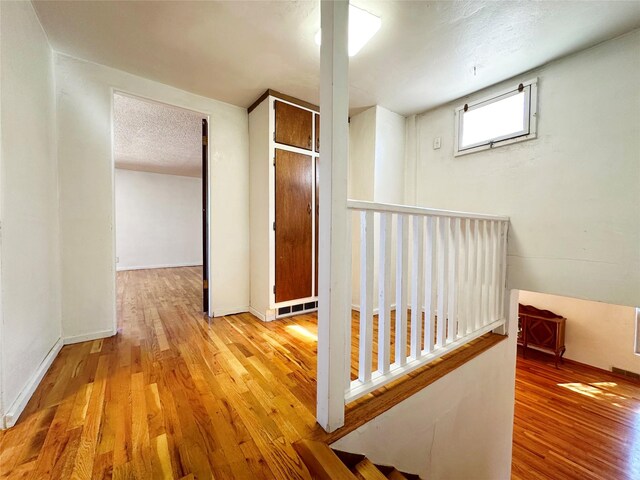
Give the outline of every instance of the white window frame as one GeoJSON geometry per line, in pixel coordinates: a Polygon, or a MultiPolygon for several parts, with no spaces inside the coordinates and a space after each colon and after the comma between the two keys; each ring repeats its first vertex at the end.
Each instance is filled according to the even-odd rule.
{"type": "Polygon", "coordinates": [[[455,112],[455,137],[454,156],[459,156],[532,139],[537,137],[537,78],[535,78],[521,83],[525,95],[524,128],[521,132],[515,132],[502,136],[490,139],[462,148],[460,144],[462,140],[463,126],[463,120],[466,106],[469,111],[488,105],[520,93],[519,84],[514,87],[504,90],[488,97],[456,107],[455,112]]]}

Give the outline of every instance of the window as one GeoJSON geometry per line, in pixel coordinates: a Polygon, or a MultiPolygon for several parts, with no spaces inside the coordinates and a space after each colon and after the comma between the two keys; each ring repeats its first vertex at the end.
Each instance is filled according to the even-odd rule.
{"type": "Polygon", "coordinates": [[[471,103],[459,106],[455,111],[456,121],[456,129],[455,156],[461,155],[530,139],[536,137],[536,118],[537,78],[494,96],[471,103]]]}

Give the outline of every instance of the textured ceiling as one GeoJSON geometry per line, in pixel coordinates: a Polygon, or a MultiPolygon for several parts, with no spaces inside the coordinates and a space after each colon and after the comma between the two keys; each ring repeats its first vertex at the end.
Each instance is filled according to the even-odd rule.
{"type": "MultiPolygon", "coordinates": [[[[319,48],[313,40],[320,24],[319,1],[287,1],[183,2],[179,1],[153,2],[34,1],[35,8],[54,49],[63,53],[120,69],[192,92],[245,107],[249,106],[268,87],[313,103],[319,101],[319,48]]],[[[354,4],[382,18],[382,28],[350,63],[350,111],[378,104],[404,115],[423,111],[524,72],[550,61],[640,27],[640,1],[503,1],[481,0],[441,1],[391,1],[353,0],[354,4]]]]}
{"type": "Polygon", "coordinates": [[[123,95],[115,94],[114,99],[114,150],[115,164],[117,168],[196,177],[201,177],[202,159],[202,115],[194,112],[123,95]]]}

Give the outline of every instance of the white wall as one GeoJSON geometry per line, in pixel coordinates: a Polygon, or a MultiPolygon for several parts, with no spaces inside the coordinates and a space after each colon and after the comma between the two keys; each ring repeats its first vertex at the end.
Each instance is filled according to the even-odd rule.
{"type": "Polygon", "coordinates": [[[560,296],[520,291],[520,303],[551,311],[566,318],[565,344],[567,349],[564,357],[570,359],[607,370],[616,367],[640,374],[640,356],[634,354],[635,340],[635,308],[583,300],[560,296]]]}
{"type": "Polygon", "coordinates": [[[399,204],[404,203],[405,147],[405,117],[379,106],[376,106],[376,114],[375,161],[374,198],[376,202],[399,204]]]}
{"type": "Polygon", "coordinates": [[[268,97],[249,114],[250,146],[250,216],[251,236],[250,240],[251,248],[251,296],[250,300],[251,313],[264,321],[273,320],[275,314],[270,309],[269,291],[271,283],[269,276],[270,268],[270,245],[269,240],[272,230],[269,213],[271,206],[269,179],[270,170],[269,153],[270,135],[269,122],[269,108],[270,102],[268,97]]]}
{"type": "Polygon", "coordinates": [[[55,121],[54,82],[52,53],[30,2],[1,2],[0,39],[2,64],[0,82],[2,86],[0,98],[1,112],[0,193],[2,236],[1,248],[2,322],[0,329],[0,427],[13,424],[61,346],[60,276],[58,217],[58,179],[55,146],[55,121]]]}
{"type": "MultiPolygon", "coordinates": [[[[423,479],[492,480],[509,479],[511,466],[517,321],[511,321],[508,338],[334,443],[332,448],[354,453],[364,454],[375,463],[391,465],[402,471],[417,474],[423,479]]],[[[517,292],[513,292],[512,300],[517,307],[517,292]]]]}
{"type": "Polygon", "coordinates": [[[112,147],[111,109],[113,89],[200,112],[209,116],[210,202],[210,283],[211,306],[216,315],[247,310],[249,301],[248,134],[247,113],[245,109],[196,95],[115,69],[58,54],[54,57],[56,65],[58,131],[58,151],[60,170],[62,257],[62,306],[64,334],[74,340],[114,333],[115,323],[115,285],[114,182],[112,147]]]}
{"type": "MultiPolygon", "coordinates": [[[[376,120],[376,107],[374,106],[350,118],[349,129],[349,154],[348,165],[349,169],[348,184],[348,199],[373,201],[374,199],[376,120]]],[[[360,267],[360,219],[358,214],[352,214],[352,266],[351,270],[352,284],[352,305],[359,307],[360,299],[359,295],[360,267]]],[[[377,273],[377,260],[374,268],[377,273]]]]}
{"type": "Polygon", "coordinates": [[[376,152],[376,107],[374,106],[350,118],[349,129],[349,171],[348,198],[352,199],[374,201],[375,156],[376,152]]]}
{"type": "MultiPolygon", "coordinates": [[[[349,199],[372,201],[384,203],[403,204],[405,197],[404,187],[405,179],[405,117],[379,106],[374,106],[350,118],[349,139],[349,199]]],[[[352,219],[352,305],[359,309],[360,281],[360,218],[357,213],[352,219]]],[[[374,234],[376,245],[374,249],[374,293],[378,288],[377,276],[378,268],[378,258],[379,220],[375,217],[374,234]]],[[[395,241],[392,241],[392,265],[395,265],[395,241]]],[[[373,311],[377,311],[378,300],[375,294],[373,311]]],[[[392,289],[395,290],[395,278],[392,278],[392,289]]],[[[391,236],[395,239],[395,226],[391,236]]]]}
{"type": "Polygon", "coordinates": [[[202,182],[200,178],[116,169],[115,181],[116,217],[116,252],[118,270],[202,265],[202,182]]]}
{"type": "Polygon", "coordinates": [[[417,116],[415,145],[407,145],[408,149],[417,148],[417,204],[428,207],[509,215],[511,219],[509,238],[509,282],[511,288],[549,293],[630,306],[640,305],[640,95],[640,30],[570,56],[481,92],[417,116]],[[454,158],[454,107],[538,76],[538,139],[454,158]],[[433,137],[442,137],[442,149],[432,150],[433,137]]]}

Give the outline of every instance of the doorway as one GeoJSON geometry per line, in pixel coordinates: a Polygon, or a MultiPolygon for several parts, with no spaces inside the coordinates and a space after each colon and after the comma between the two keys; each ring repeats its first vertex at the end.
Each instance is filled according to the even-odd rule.
{"type": "Polygon", "coordinates": [[[208,119],[201,113],[119,92],[113,92],[113,152],[114,160],[116,272],[118,299],[123,295],[140,295],[140,292],[126,292],[123,285],[128,289],[146,289],[153,296],[152,282],[175,283],[174,288],[183,290],[188,307],[209,314],[208,268],[209,264],[208,213],[208,119]]]}

